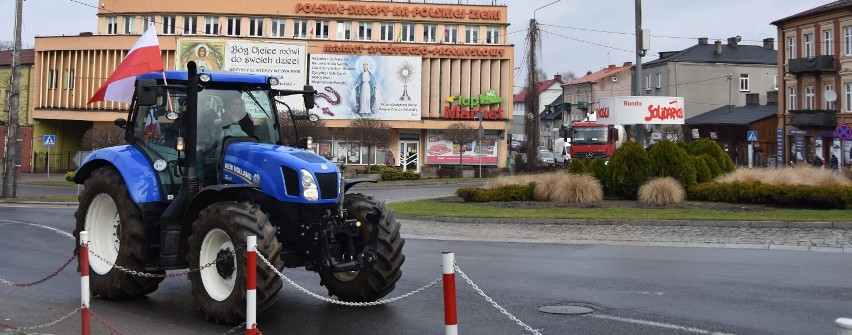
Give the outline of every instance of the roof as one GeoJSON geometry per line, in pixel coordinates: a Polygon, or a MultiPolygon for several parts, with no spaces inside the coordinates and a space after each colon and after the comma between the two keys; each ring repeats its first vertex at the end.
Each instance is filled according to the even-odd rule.
{"type": "Polygon", "coordinates": [[[725,106],[715,109],[709,111],[685,120],[685,124],[690,125],[712,124],[717,125],[747,125],[763,119],[776,116],[778,111],[778,104],[768,104],[766,105],[751,105],[732,107],[725,106]]]}
{"type": "Polygon", "coordinates": [[[734,46],[723,42],[721,46],[722,50],[721,54],[716,54],[715,49],[715,43],[702,44],[698,44],[678,52],[673,52],[665,57],[645,63],[643,67],[663,64],[669,62],[722,63],[745,64],[754,64],[777,65],[777,50],[754,45],[740,45],[734,46]]]}
{"type": "MultiPolygon", "coordinates": [[[[20,58],[20,65],[34,65],[34,49],[21,49],[20,58]]],[[[0,66],[11,66],[12,60],[12,50],[4,50],[0,52],[0,66]]]]}
{"type": "MultiPolygon", "coordinates": [[[[540,81],[538,87],[538,91],[541,92],[547,89],[556,83],[563,84],[561,78],[554,78],[544,81],[540,81]]],[[[513,103],[519,102],[523,102],[526,100],[526,96],[529,89],[525,87],[518,93],[513,96],[513,103]]]]}
{"type": "Polygon", "coordinates": [[[586,83],[590,83],[595,84],[602,79],[610,77],[617,74],[617,73],[632,69],[633,67],[632,63],[626,63],[625,66],[618,67],[614,65],[610,65],[610,66],[601,70],[587,75],[576,79],[562,86],[586,83]]]}
{"type": "Polygon", "coordinates": [[[786,22],[791,21],[797,19],[804,18],[830,12],[842,10],[852,8],[852,0],[839,0],[804,11],[781,19],[771,22],[772,25],[778,26],[786,22]]]}
{"type": "Polygon", "coordinates": [[[556,120],[562,118],[563,102],[563,95],[560,95],[549,104],[546,105],[544,111],[540,115],[540,120],[556,120]]]}

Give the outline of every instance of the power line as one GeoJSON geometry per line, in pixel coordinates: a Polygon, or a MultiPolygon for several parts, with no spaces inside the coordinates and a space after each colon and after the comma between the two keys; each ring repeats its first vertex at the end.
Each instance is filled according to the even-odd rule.
{"type": "Polygon", "coordinates": [[[567,36],[551,32],[544,30],[540,30],[543,32],[553,35],[576,41],[579,42],[593,45],[611,49],[627,52],[632,54],[635,52],[633,51],[605,45],[593,42],[582,40],[567,36]]]}

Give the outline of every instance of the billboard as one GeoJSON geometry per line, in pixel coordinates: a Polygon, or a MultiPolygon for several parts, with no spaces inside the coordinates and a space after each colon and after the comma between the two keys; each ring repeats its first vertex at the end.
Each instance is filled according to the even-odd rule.
{"type": "Polygon", "coordinates": [[[476,140],[461,145],[453,143],[443,138],[441,130],[430,130],[427,133],[425,164],[459,164],[459,152],[461,151],[462,164],[471,165],[497,165],[498,161],[497,146],[498,140],[497,136],[484,136],[481,142],[476,140]]]}
{"type": "Polygon", "coordinates": [[[312,112],[324,119],[354,119],[365,118],[383,120],[421,120],[421,57],[403,56],[373,56],[322,54],[311,54],[309,84],[317,90],[316,101],[317,106],[312,112]]]}
{"type": "MultiPolygon", "coordinates": [[[[228,71],[260,74],[277,77],[280,83],[274,89],[288,89],[301,90],[306,83],[307,59],[306,43],[278,42],[267,42],[209,39],[182,39],[177,39],[176,63],[174,68],[184,70],[188,61],[196,61],[199,72],[228,71]]],[[[304,110],[304,105],[301,95],[280,98],[285,102],[296,112],[304,110]]]]}
{"type": "Polygon", "coordinates": [[[604,124],[673,124],[680,125],[684,124],[684,99],[680,97],[646,96],[625,96],[621,97],[608,97],[600,98],[594,105],[594,109],[596,118],[596,122],[604,124]]]}

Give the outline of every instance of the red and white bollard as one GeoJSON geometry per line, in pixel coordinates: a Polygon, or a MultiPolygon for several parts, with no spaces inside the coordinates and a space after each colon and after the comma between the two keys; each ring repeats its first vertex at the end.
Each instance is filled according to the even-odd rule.
{"type": "Polygon", "coordinates": [[[80,231],[80,243],[79,254],[81,281],[81,322],[82,330],[81,334],[86,335],[90,335],[90,315],[89,310],[90,296],[89,273],[89,257],[87,243],[88,245],[89,240],[87,231],[80,231]]]}
{"type": "Polygon", "coordinates": [[[442,258],[443,282],[443,287],[445,311],[445,335],[458,335],[457,309],[456,304],[455,268],[454,256],[454,252],[443,252],[442,258]]]}
{"type": "Polygon", "coordinates": [[[246,335],[254,335],[257,333],[256,322],[256,306],[257,302],[256,289],[256,236],[247,236],[246,269],[247,300],[246,303],[246,335]]]}

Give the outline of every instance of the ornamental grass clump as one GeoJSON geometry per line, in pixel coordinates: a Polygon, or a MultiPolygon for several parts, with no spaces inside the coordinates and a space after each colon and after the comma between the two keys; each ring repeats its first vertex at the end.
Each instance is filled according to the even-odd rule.
{"type": "Polygon", "coordinates": [[[603,188],[599,180],[588,174],[582,174],[578,175],[572,174],[563,174],[559,179],[555,189],[550,194],[550,201],[561,203],[591,203],[603,201],[603,188]]]}
{"type": "Polygon", "coordinates": [[[664,205],[681,203],[685,201],[686,197],[686,193],[682,185],[675,179],[671,177],[653,178],[652,179],[640,187],[638,193],[638,200],[642,203],[654,205],[664,205]]]}
{"type": "Polygon", "coordinates": [[[563,179],[568,177],[570,175],[563,172],[557,172],[553,173],[549,173],[537,175],[536,182],[536,186],[534,192],[534,199],[537,201],[551,201],[555,195],[562,191],[560,185],[563,179]]]}

